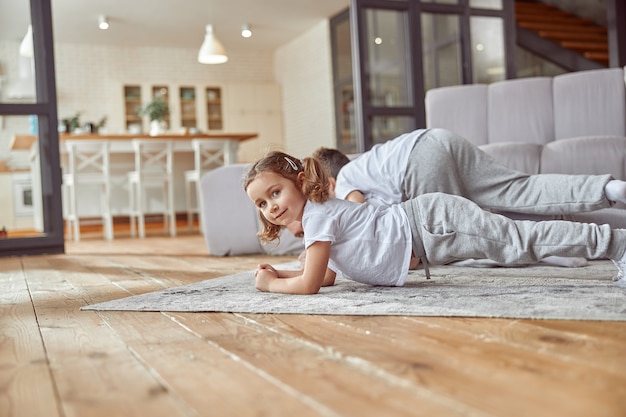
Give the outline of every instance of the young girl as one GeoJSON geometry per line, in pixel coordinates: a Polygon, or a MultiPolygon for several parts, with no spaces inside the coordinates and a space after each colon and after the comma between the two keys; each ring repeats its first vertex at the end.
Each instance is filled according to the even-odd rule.
{"type": "Polygon", "coordinates": [[[424,194],[408,201],[387,207],[356,203],[329,197],[328,176],[319,160],[307,157],[302,161],[281,152],[273,152],[252,166],[244,179],[244,189],[258,209],[263,228],[258,234],[262,241],[276,240],[282,228],[295,221],[301,221],[304,232],[306,257],[303,271],[276,270],[269,264],[260,265],[255,273],[257,290],[299,294],[315,294],[322,286],[333,285],[337,272],[349,279],[373,285],[402,286],[407,276],[412,253],[423,260],[428,275],[426,259],[430,264],[442,264],[465,259],[489,259],[502,264],[515,265],[534,263],[548,256],[570,256],[591,259],[612,259],[618,268],[617,280],[621,280],[626,274],[626,229],[613,229],[609,226],[562,221],[517,221],[482,210],[478,205],[462,197],[439,193],[424,194]]]}

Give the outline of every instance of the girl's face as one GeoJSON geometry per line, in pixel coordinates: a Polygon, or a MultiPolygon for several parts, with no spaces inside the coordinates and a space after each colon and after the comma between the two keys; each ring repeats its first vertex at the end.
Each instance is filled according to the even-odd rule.
{"type": "Polygon", "coordinates": [[[301,221],[303,211],[306,200],[301,190],[290,180],[274,172],[261,172],[249,184],[246,191],[249,197],[262,214],[270,223],[281,226],[286,226],[295,221],[301,221]]]}

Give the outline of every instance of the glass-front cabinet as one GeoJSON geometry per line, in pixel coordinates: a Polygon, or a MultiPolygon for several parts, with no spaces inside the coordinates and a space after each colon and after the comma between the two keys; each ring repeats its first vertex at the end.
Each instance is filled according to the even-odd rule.
{"type": "Polygon", "coordinates": [[[189,129],[196,129],[198,125],[197,126],[196,103],[196,92],[195,87],[180,87],[179,91],[180,105],[180,113],[181,127],[189,129]]]}
{"type": "Polygon", "coordinates": [[[142,107],[141,86],[137,85],[124,85],[124,98],[125,126],[126,130],[130,133],[142,133],[142,117],[138,114],[138,110],[142,107]]]}
{"type": "Polygon", "coordinates": [[[222,130],[223,128],[222,96],[221,88],[217,87],[207,87],[205,90],[206,98],[207,120],[207,126],[209,131],[216,130],[222,130]]]}

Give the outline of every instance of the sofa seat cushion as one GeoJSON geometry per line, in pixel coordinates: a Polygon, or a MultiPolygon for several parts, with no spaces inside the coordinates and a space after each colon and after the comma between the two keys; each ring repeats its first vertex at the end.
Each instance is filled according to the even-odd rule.
{"type": "Polygon", "coordinates": [[[626,148],[626,137],[620,136],[586,136],[557,140],[545,145],[541,157],[541,173],[575,174],[587,174],[594,175],[611,174],[615,179],[625,180],[626,148]]]}
{"type": "Polygon", "coordinates": [[[579,213],[571,215],[563,215],[561,219],[566,220],[575,221],[584,223],[607,224],[614,228],[626,229],[626,217],[624,207],[621,203],[614,207],[583,213],[579,213]]]}
{"type": "Polygon", "coordinates": [[[540,169],[540,163],[543,146],[539,144],[514,142],[506,143],[495,143],[480,146],[480,149],[487,153],[499,162],[509,168],[529,174],[538,174],[540,169]]]}

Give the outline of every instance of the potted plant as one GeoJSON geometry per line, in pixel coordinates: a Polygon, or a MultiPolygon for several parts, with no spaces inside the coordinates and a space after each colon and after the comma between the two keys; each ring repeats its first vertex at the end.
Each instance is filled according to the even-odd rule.
{"type": "Polygon", "coordinates": [[[150,135],[155,136],[164,133],[167,129],[167,123],[165,119],[170,113],[169,107],[166,101],[161,97],[157,97],[145,105],[139,108],[137,112],[138,116],[148,116],[151,122],[150,129],[150,135]]]}

